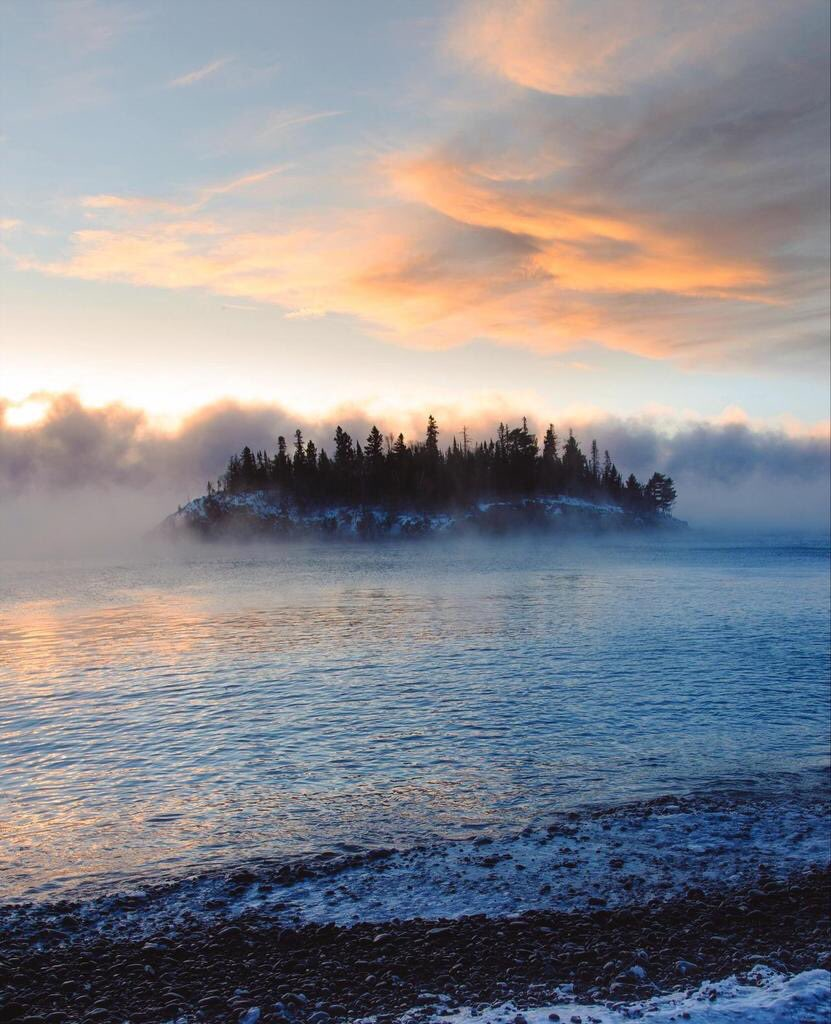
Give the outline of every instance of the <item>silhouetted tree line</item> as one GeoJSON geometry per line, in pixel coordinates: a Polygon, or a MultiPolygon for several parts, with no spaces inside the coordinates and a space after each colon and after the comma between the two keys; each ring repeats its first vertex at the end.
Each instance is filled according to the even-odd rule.
{"type": "Polygon", "coordinates": [[[444,450],[439,446],[439,430],[434,417],[429,416],[424,440],[408,444],[402,434],[385,436],[373,425],[363,447],[338,425],[335,433],[332,457],[296,429],[291,447],[281,435],[274,456],[246,447],[231,458],[218,489],[234,493],[256,490],[275,491],[298,502],[323,503],[329,502],[436,505],[467,504],[484,498],[541,495],[570,495],[595,500],[611,500],[635,511],[669,513],[677,495],[671,478],[657,472],[644,484],[631,473],[625,481],[606,450],[601,457],[596,441],[592,441],[589,454],[585,454],[571,431],[563,444],[551,424],[546,431],[541,446],[524,418],[520,427],[511,428],[500,423],[495,439],[471,444],[465,427],[444,450]]]}

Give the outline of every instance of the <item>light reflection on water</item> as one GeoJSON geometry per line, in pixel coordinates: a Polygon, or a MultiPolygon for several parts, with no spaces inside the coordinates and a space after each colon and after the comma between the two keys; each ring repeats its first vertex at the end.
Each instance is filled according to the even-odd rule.
{"type": "Polygon", "coordinates": [[[294,856],[325,849],[419,841],[432,835],[466,835],[478,828],[519,828],[555,809],[727,785],[784,783],[827,762],[829,605],[827,549],[575,547],[501,543],[488,546],[396,545],[201,551],[187,558],[107,564],[6,563],[0,618],[0,872],[5,896],[43,895],[89,883],[166,875],[261,856],[294,856]]]}

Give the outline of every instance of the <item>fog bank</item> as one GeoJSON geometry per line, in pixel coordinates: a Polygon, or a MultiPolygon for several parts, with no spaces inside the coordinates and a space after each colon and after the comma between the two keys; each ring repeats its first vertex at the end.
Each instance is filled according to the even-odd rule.
{"type": "MultiPolygon", "coordinates": [[[[46,548],[64,543],[97,543],[139,535],[179,504],[203,492],[207,481],[220,476],[230,454],[245,445],[274,451],[279,433],[290,439],[296,427],[330,452],[337,422],[362,441],[372,424],[360,409],[346,407],[326,419],[311,421],[276,405],[245,406],[230,401],[208,406],[187,417],[176,431],[165,431],[152,424],[141,411],[118,405],[88,409],[73,395],[48,395],[46,415],[32,426],[14,427],[0,423],[0,526],[3,552],[36,542],[46,548]]],[[[585,451],[595,437],[602,451],[608,448],[621,472],[645,478],[656,469],[673,475],[680,495],[675,513],[696,525],[762,529],[827,530],[831,516],[831,462],[827,437],[788,434],[782,430],[760,430],[743,423],[683,422],[668,426],[647,418],[603,418],[585,422],[563,422],[552,416],[561,436],[573,428],[585,451]]],[[[436,410],[443,445],[461,434],[452,410],[436,410]]],[[[408,440],[421,436],[422,424],[405,415],[399,422],[377,424],[382,431],[404,431],[408,440]]],[[[466,423],[472,439],[494,435],[497,422],[466,423]]],[[[493,416],[516,424],[520,410],[496,410],[493,416]]],[[[541,433],[546,423],[530,424],[541,433]]]]}

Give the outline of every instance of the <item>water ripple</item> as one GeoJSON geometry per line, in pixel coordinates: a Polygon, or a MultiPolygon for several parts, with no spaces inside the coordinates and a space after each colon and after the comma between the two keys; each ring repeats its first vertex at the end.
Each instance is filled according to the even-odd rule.
{"type": "Polygon", "coordinates": [[[137,562],[117,566],[7,563],[0,607],[0,865],[8,896],[35,895],[128,876],[150,877],[253,857],[302,854],[346,842],[377,846],[467,833],[473,825],[512,829],[569,806],[636,799],[745,781],[783,785],[827,763],[829,660],[828,551],[760,548],[570,549],[507,544],[491,547],[400,546],[254,550],[228,557],[216,551],[183,561],[137,562]]]}

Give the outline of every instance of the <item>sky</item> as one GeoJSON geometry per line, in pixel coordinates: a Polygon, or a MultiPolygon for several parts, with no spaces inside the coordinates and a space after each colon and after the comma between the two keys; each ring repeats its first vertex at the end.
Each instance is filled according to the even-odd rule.
{"type": "Polygon", "coordinates": [[[792,439],[827,438],[829,415],[829,5],[827,0],[462,0],[289,2],[258,0],[0,0],[4,27],[0,48],[0,403],[8,429],[41,427],[69,395],[90,411],[119,404],[172,432],[205,407],[271,405],[320,422],[348,407],[391,428],[439,407],[448,431],[525,412],[536,424],[623,421],[666,432],[731,424],[792,439]]]}

